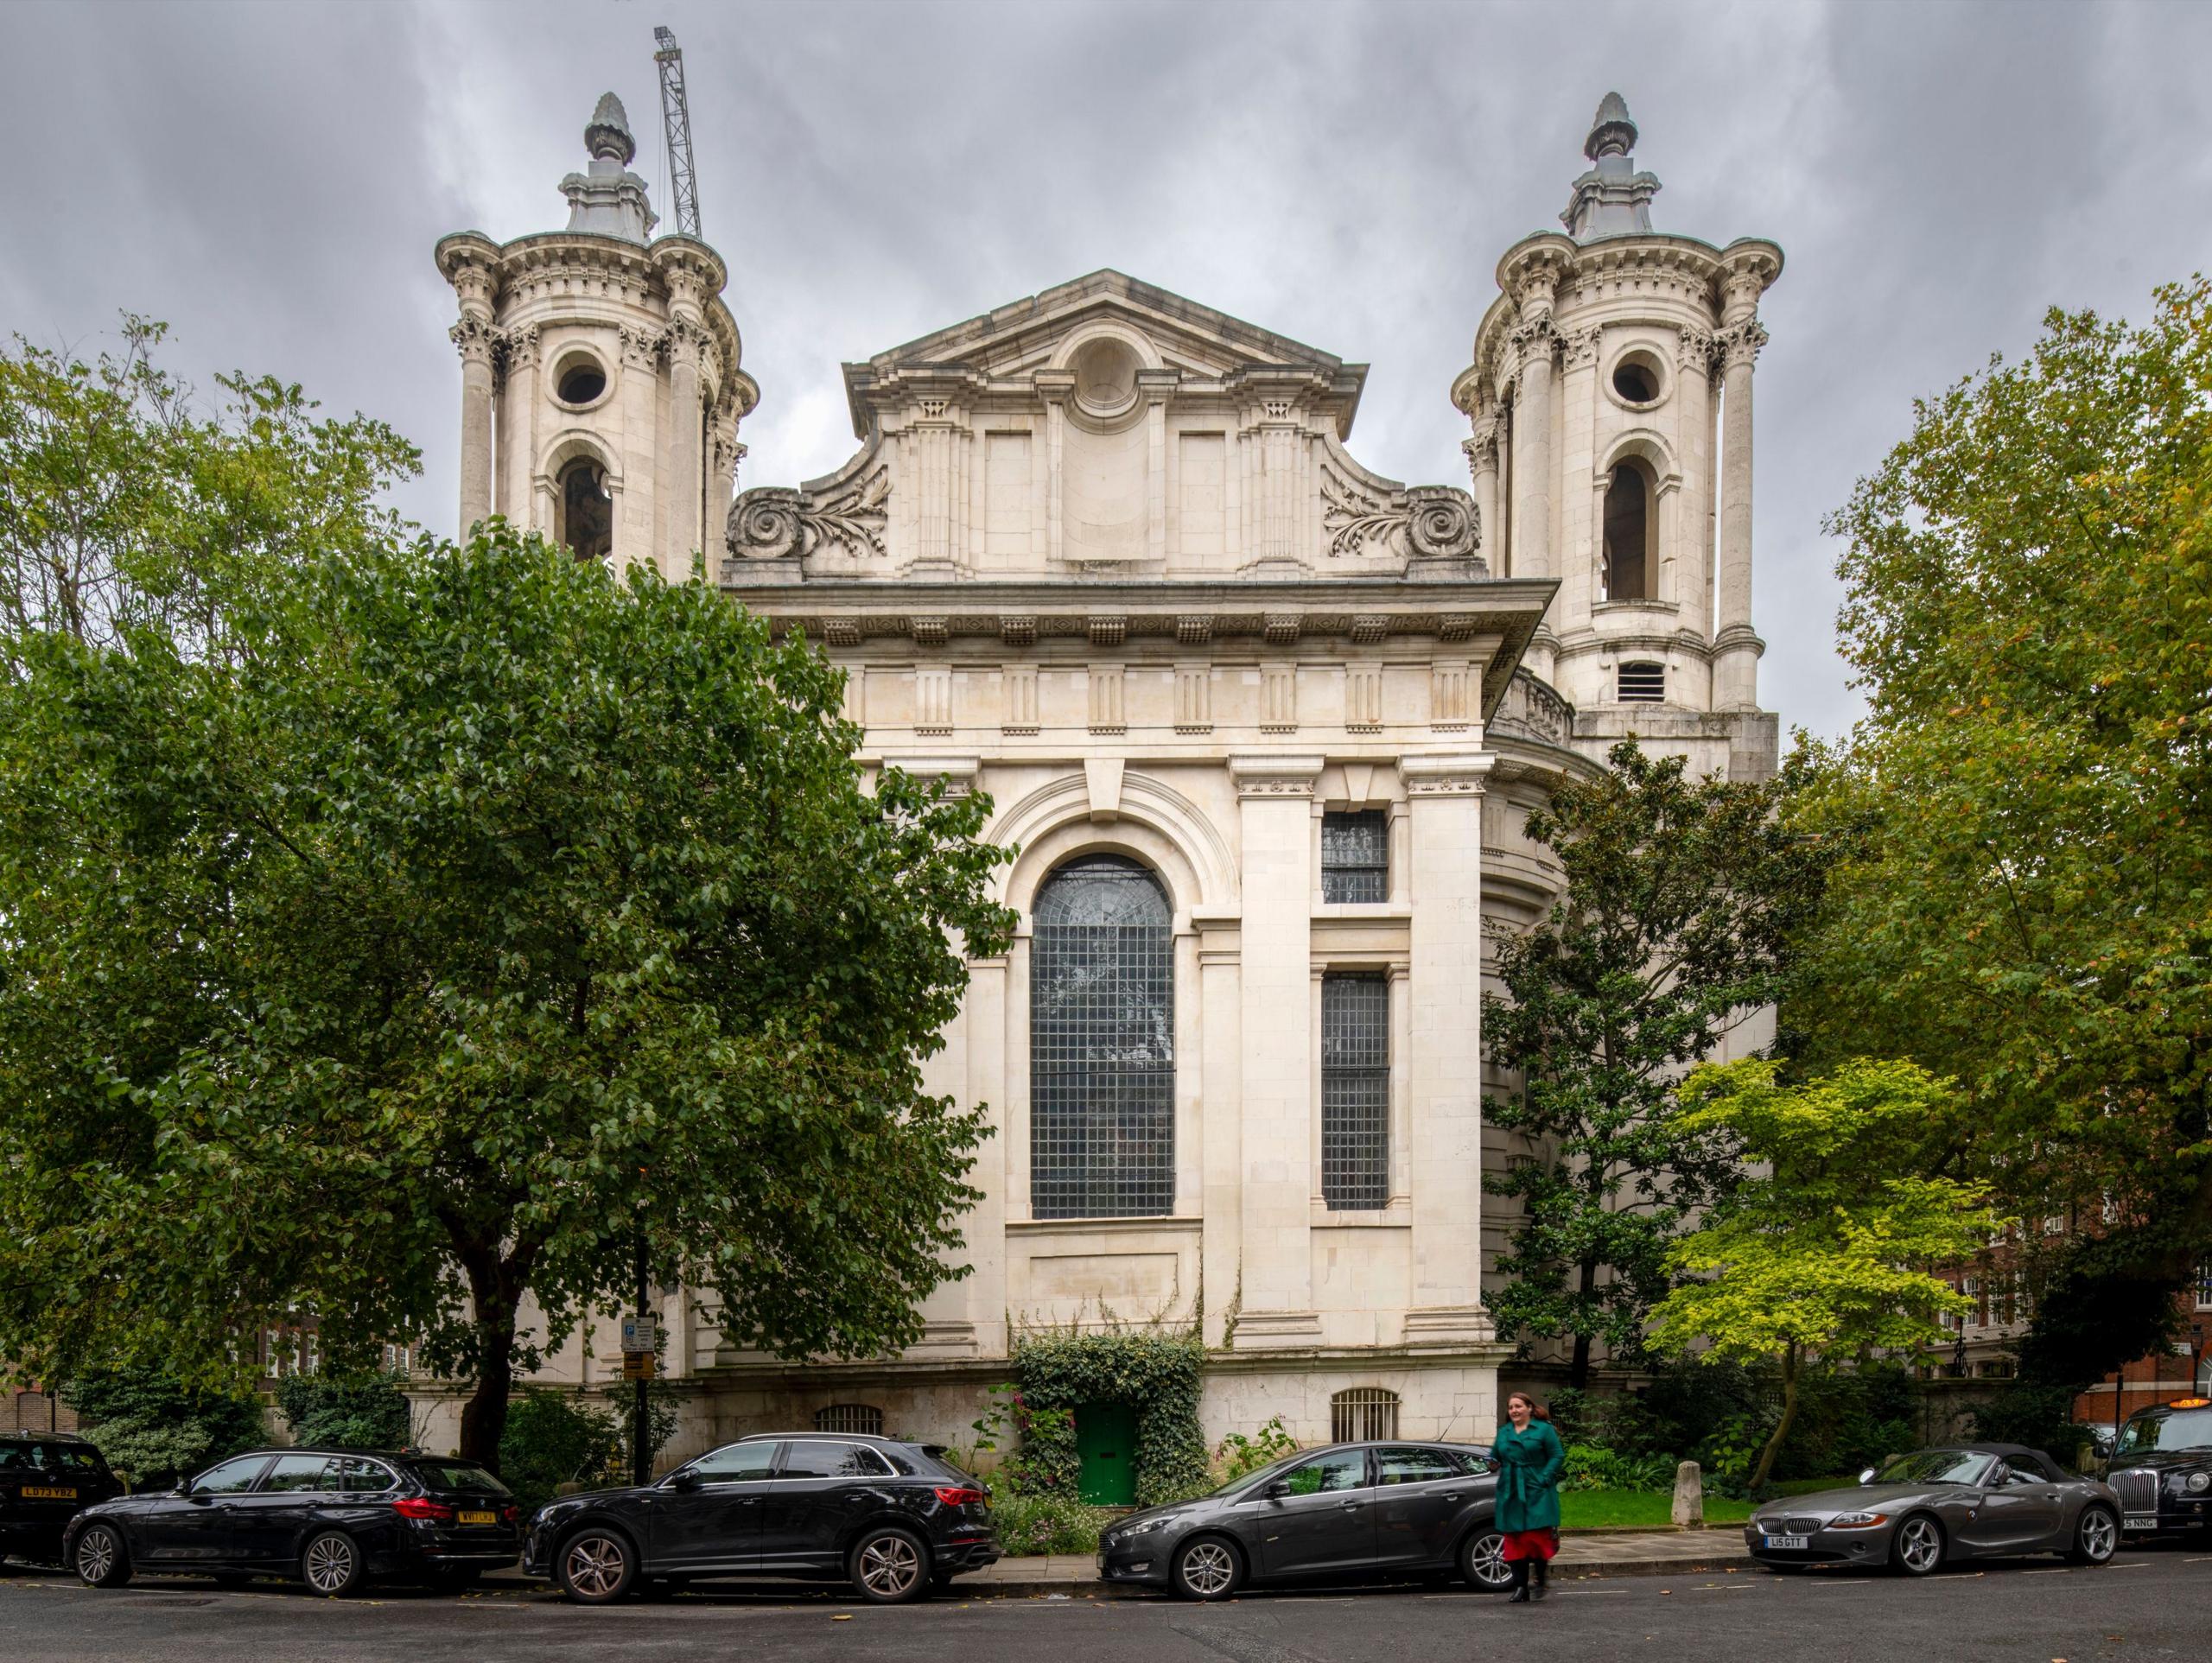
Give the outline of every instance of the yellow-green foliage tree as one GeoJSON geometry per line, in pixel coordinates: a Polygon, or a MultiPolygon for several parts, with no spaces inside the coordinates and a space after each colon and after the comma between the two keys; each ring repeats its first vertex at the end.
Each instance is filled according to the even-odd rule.
{"type": "Polygon", "coordinates": [[[1699,1069],[1683,1082],[1681,1129],[1732,1139],[1755,1171],[1670,1256],[1674,1270],[1689,1278],[1655,1309],[1650,1339],[1657,1349],[1686,1353],[1704,1343],[1703,1359],[1778,1365],[1783,1411],[1751,1477],[1754,1489],[1764,1483],[1796,1418],[1802,1374],[1808,1363],[1916,1349],[1941,1336],[1935,1319],[1968,1303],[1931,1272],[1975,1253],[2002,1224],[1982,1183],[1938,1174],[1956,1147],[1963,1103],[1954,1086],[1909,1062],[1857,1060],[1801,1086],[1780,1084],[1775,1063],[1756,1060],[1699,1069]]]}

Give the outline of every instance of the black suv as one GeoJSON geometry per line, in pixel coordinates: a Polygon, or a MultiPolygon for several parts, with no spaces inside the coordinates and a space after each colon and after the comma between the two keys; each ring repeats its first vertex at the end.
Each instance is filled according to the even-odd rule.
{"type": "Polygon", "coordinates": [[[2123,1533],[2144,1535],[2194,1528],[2201,1533],[2212,1527],[2212,1398],[2195,1397],[2177,1400],[2132,1414],[2117,1433],[2107,1466],[2107,1481],[2120,1497],[2123,1533]]]}
{"type": "Polygon", "coordinates": [[[298,1578],[317,1593],[333,1596],[353,1591],[372,1577],[404,1577],[450,1588],[464,1586],[486,1570],[514,1564],[519,1550],[519,1507],[498,1478],[474,1463],[422,1454],[341,1449],[260,1450],[220,1462],[174,1491],[125,1497],[87,1509],[70,1522],[64,1559],[91,1586],[118,1587],[137,1571],[208,1574],[226,1582],[260,1573],[298,1578]]]}
{"type": "Polygon", "coordinates": [[[942,1447],[859,1435],[759,1434],[702,1456],[650,1485],[563,1497],[539,1510],[531,1522],[523,1553],[525,1571],[556,1581],[572,1599],[588,1603],[608,1603],[649,1584],[665,1590],[700,1576],[756,1576],[848,1581],[864,1599],[887,1603],[915,1599],[963,1571],[986,1567],[1000,1557],[983,1486],[946,1460],[942,1447]]]}
{"type": "Polygon", "coordinates": [[[0,1433],[0,1560],[10,1557],[53,1563],[61,1562],[63,1537],[71,1519],[83,1509],[124,1494],[124,1486],[111,1473],[97,1448],[80,1439],[60,1434],[0,1433]]]}

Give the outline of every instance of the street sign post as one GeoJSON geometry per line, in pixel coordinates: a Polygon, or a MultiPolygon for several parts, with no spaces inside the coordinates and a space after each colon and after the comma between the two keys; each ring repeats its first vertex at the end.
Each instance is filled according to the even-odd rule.
{"type": "Polygon", "coordinates": [[[655,1378],[655,1357],[653,1352],[626,1352],[623,1360],[622,1378],[628,1381],[645,1382],[655,1378]]]}
{"type": "Polygon", "coordinates": [[[651,1355],[658,1349],[658,1327],[657,1317],[652,1313],[626,1314],[621,1319],[620,1349],[626,1355],[639,1354],[651,1355]]]}

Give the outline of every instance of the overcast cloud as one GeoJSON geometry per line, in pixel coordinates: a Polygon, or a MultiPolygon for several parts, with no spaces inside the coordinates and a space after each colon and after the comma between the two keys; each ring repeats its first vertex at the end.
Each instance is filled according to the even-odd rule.
{"type": "Polygon", "coordinates": [[[612,87],[629,109],[657,207],[667,211],[651,29],[671,25],[686,52],[705,237],[727,256],[747,366],[763,387],[741,485],[790,483],[830,470],[853,450],[837,365],[1106,265],[1373,366],[1351,449],[1371,467],[1412,482],[1464,483],[1463,422],[1447,399],[1510,243],[1555,223],[1599,96],[1622,90],[1643,131],[1637,162],[1662,178],[1656,225],[1715,241],[1761,234],[1783,244],[1789,265],[1762,308],[1772,337],[1758,365],[1756,624],[1769,643],[1761,695],[1788,721],[1835,733],[1857,709],[1834,649],[1834,550],[1819,524],[1908,427],[1911,400],[2031,341],[2050,304],[2143,316],[2152,287],[2205,266],[2212,156],[2206,144],[2212,7],[2201,4],[686,4],[670,0],[577,0],[567,5],[11,4],[0,8],[0,56],[17,156],[0,238],[0,327],[93,349],[124,308],[173,324],[173,365],[200,380],[233,366],[296,378],[328,407],[383,416],[423,447],[427,471],[399,506],[441,533],[454,522],[459,367],[445,334],[454,305],[429,259],[437,236],[469,226],[504,239],[564,224],[557,180],[584,162],[580,131],[599,92],[612,87]]]}

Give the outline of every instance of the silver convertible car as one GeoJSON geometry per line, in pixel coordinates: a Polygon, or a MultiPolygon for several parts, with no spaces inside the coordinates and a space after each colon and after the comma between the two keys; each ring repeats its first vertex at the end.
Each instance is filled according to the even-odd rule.
{"type": "Polygon", "coordinates": [[[1921,1450],[1861,1474],[1859,1487],[1791,1497],[1761,1505],[1745,1527],[1746,1544],[1754,1558],[1772,1566],[1837,1565],[1886,1567],[1913,1577],[1928,1575],[1944,1565],[1967,1559],[2057,1552],[2077,1564],[2101,1565],[2111,1558],[2119,1541],[2120,1508],[2116,1492],[2101,1481],[2065,1476],[2044,1452],[2013,1444],[1979,1444],[1921,1450]]]}

